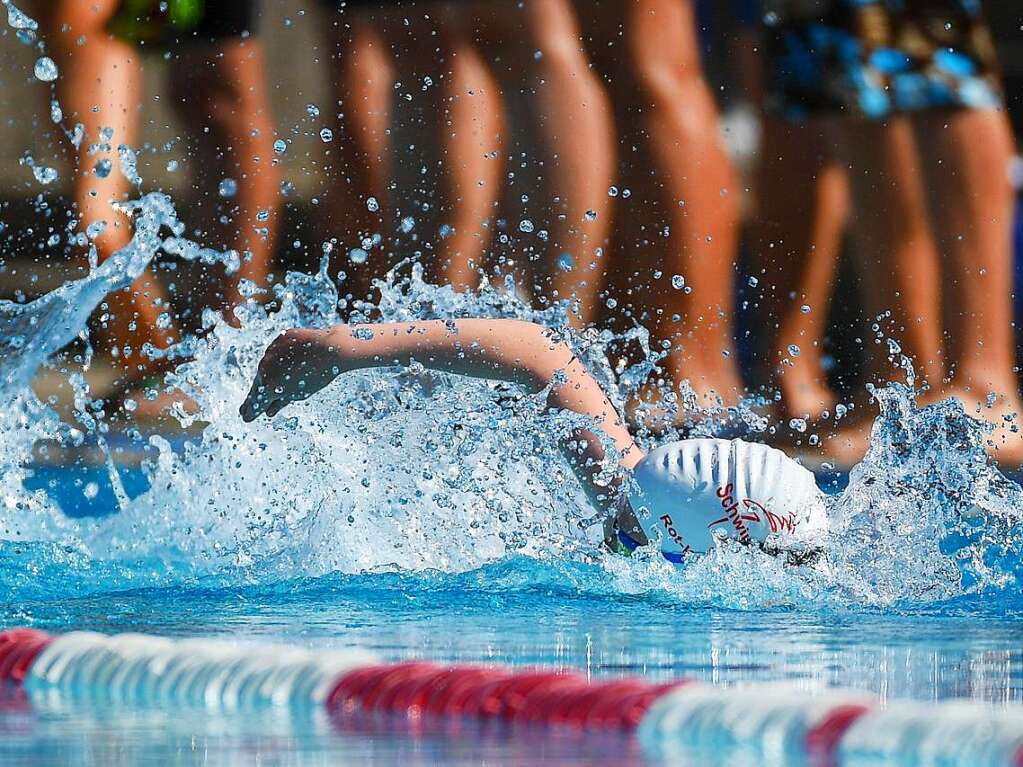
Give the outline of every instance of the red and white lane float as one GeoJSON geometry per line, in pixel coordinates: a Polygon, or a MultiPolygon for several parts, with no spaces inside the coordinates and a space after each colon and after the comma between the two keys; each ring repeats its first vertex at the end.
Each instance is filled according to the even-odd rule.
{"type": "Polygon", "coordinates": [[[655,684],[639,679],[592,682],[579,674],[471,666],[446,666],[423,662],[385,663],[362,651],[324,651],[206,639],[174,640],[137,634],[105,635],[83,631],[54,636],[30,628],[0,632],[0,685],[6,694],[24,695],[30,704],[53,696],[65,701],[141,707],[202,707],[226,713],[267,707],[321,709],[340,722],[374,718],[397,722],[472,720],[516,727],[637,734],[646,753],[675,761],[680,754],[744,752],[766,764],[798,762],[846,767],[873,764],[1023,767],[1023,708],[995,708],[973,700],[936,703],[893,702],[883,707],[863,693],[830,690],[815,694],[789,686],[769,684],[722,688],[693,683],[655,684]]]}

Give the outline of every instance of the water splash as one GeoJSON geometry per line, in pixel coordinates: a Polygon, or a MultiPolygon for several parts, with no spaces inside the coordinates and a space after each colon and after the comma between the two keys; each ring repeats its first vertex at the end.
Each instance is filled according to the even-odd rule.
{"type": "Polygon", "coordinates": [[[1023,490],[1000,473],[986,456],[985,443],[990,426],[967,415],[959,401],[950,400],[924,408],[918,407],[913,389],[895,382],[873,392],[881,410],[872,430],[870,447],[864,460],[852,472],[849,486],[832,508],[837,544],[831,557],[837,579],[853,598],[885,604],[902,599],[936,601],[972,591],[1005,587],[1014,584],[1023,537],[1019,533],[1023,514],[1023,490]]]}
{"type": "MultiPolygon", "coordinates": [[[[72,550],[79,557],[92,555],[85,541],[88,525],[76,525],[65,518],[43,492],[29,493],[23,485],[34,445],[41,440],[50,440],[61,446],[76,447],[83,443],[84,430],[99,434],[100,447],[105,449],[100,426],[93,414],[88,389],[79,373],[72,376],[77,427],[65,423],[32,393],[31,382],[38,368],[57,352],[79,337],[86,338],[88,317],[109,293],[125,288],[141,275],[160,249],[181,257],[236,266],[231,258],[199,246],[181,237],[185,226],[177,219],[171,199],[162,193],[152,193],[122,206],[123,213],[132,217],[134,232],[131,242],[81,279],[72,281],[34,301],[24,304],[0,300],[0,496],[3,512],[0,541],[38,542],[56,547],[53,559],[63,561],[72,550]]],[[[120,486],[119,479],[107,450],[106,458],[115,492],[120,486]]],[[[128,505],[121,489],[121,507],[128,505]]]]}
{"type": "MultiPolygon", "coordinates": [[[[951,402],[920,409],[909,386],[895,385],[874,392],[881,408],[870,452],[833,508],[836,524],[826,557],[814,566],[790,567],[775,557],[727,545],[681,571],[654,557],[625,559],[600,553],[601,528],[558,453],[557,438],[571,429],[574,420],[544,411],[544,398],[498,384],[443,375],[379,370],[344,376],[320,394],[270,420],[244,424],[236,412],[264,346],[288,326],[320,327],[338,322],[339,297],[324,260],[318,274],[292,274],[275,290],[282,309],[271,315],[253,303],[238,310],[238,328],[218,320],[202,342],[189,345],[195,357],[177,368],[171,380],[196,400],[198,411],[180,420],[202,432],[178,454],[160,437],[150,438],[158,457],[147,469],[152,488],[110,518],[70,521],[35,499],[50,525],[16,526],[17,538],[55,546],[74,567],[99,568],[111,589],[197,578],[226,583],[271,583],[332,573],[468,571],[502,560],[592,564],[579,588],[622,594],[655,594],[689,604],[709,604],[743,609],[784,606],[928,603],[1012,585],[1021,542],[1014,525],[1023,497],[985,458],[984,427],[951,402]]],[[[426,284],[417,268],[403,269],[380,282],[381,300],[356,307],[359,317],[384,320],[444,319],[462,316],[518,317],[560,328],[620,404],[632,393],[620,382],[643,383],[636,370],[614,371],[608,349],[622,338],[609,333],[572,334],[562,307],[533,311],[508,291],[485,286],[478,296],[426,284]]],[[[20,317],[66,313],[72,305],[83,323],[17,325],[4,335],[21,338],[16,375],[6,374],[8,386],[26,387],[32,366],[84,327],[87,306],[102,299],[100,286],[124,285],[160,246],[179,254],[209,253],[181,240],[163,241],[140,225],[141,244],[82,282],[20,310],[20,317]]],[[[38,401],[22,417],[32,438],[68,433],[38,401]]],[[[31,495],[5,481],[5,497],[24,515],[31,495]]],[[[174,216],[167,198],[154,198],[152,225],[174,216]]],[[[32,439],[19,445],[23,462],[32,439]]]]}
{"type": "MultiPolygon", "coordinates": [[[[953,402],[918,409],[911,386],[894,385],[874,392],[881,409],[870,451],[832,510],[836,524],[825,556],[813,566],[788,567],[779,559],[728,544],[681,571],[655,556],[627,559],[600,553],[601,528],[556,448],[560,435],[570,432],[578,419],[545,412],[545,398],[509,386],[417,371],[373,371],[345,376],[319,395],[270,420],[244,425],[236,411],[263,349],[283,328],[337,323],[339,298],[325,263],[316,275],[291,274],[276,290],[281,310],[272,316],[254,304],[236,310],[238,328],[209,315],[209,334],[176,350],[192,357],[170,379],[197,402],[198,412],[179,418],[200,434],[179,453],[160,437],[150,438],[157,457],[146,467],[152,489],[133,501],[121,497],[121,512],[101,520],[71,520],[59,513],[45,493],[25,491],[26,465],[40,439],[75,447],[89,429],[100,431],[81,378],[75,384],[78,425],[65,424],[31,392],[30,382],[38,366],[85,331],[88,316],[109,292],[125,287],[141,274],[158,252],[238,269],[238,254],[220,254],[185,239],[168,196],[155,192],[125,206],[136,227],[132,243],[89,274],[27,305],[0,302],[0,582],[6,593],[50,597],[205,579],[226,583],[276,583],[330,573],[491,571],[494,562],[542,563],[549,578],[590,593],[657,595],[674,603],[709,604],[745,609],[775,606],[928,604],[967,594],[1015,588],[1021,542],[1018,531],[1023,493],[992,466],[983,452],[984,428],[953,402]]],[[[379,303],[356,303],[353,319],[407,320],[483,316],[528,319],[559,329],[621,409],[645,385],[663,354],[650,348],[647,331],[573,333],[563,305],[536,312],[517,299],[513,282],[468,294],[425,284],[417,267],[406,264],[379,283],[379,303]],[[614,350],[624,345],[640,350],[631,364],[614,350]]],[[[684,388],[663,398],[675,408],[728,419],[756,432],[767,423],[747,407],[698,410],[695,392],[684,388]]],[[[133,150],[119,146],[120,170],[134,186],[141,183],[133,150]]],[[[5,0],[10,26],[33,36],[38,25],[5,0]]],[[[533,585],[537,568],[516,563],[507,578],[533,585]]],[[[85,136],[80,124],[67,133],[76,148],[85,136]]],[[[41,80],[58,74],[44,63],[41,80]]]]}

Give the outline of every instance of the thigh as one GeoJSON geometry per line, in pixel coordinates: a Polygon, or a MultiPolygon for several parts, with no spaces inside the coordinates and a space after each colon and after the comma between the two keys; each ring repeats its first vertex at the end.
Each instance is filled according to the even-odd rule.
{"type": "Polygon", "coordinates": [[[641,67],[648,62],[669,68],[674,77],[702,77],[702,67],[695,15],[692,0],[626,0],[626,35],[630,57],[634,65],[641,67]]]}

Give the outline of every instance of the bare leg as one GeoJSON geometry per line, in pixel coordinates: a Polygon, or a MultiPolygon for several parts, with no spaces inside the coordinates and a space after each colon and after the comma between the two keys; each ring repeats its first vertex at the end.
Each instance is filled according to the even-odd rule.
{"type": "MultiPolygon", "coordinates": [[[[334,90],[336,102],[331,108],[341,113],[340,134],[334,143],[339,161],[335,172],[337,180],[330,194],[334,231],[343,250],[360,246],[362,238],[382,231],[389,207],[388,185],[391,174],[391,148],[389,134],[393,105],[395,66],[389,49],[383,20],[359,14],[352,19],[350,31],[346,29],[346,21],[338,21],[334,30],[337,52],[334,73],[334,90]],[[368,203],[370,197],[376,200],[375,206],[368,203]]],[[[380,271],[372,258],[365,266],[346,264],[346,270],[352,279],[347,288],[357,297],[367,296],[371,277],[380,271]]]]}
{"type": "Polygon", "coordinates": [[[499,87],[488,65],[458,18],[451,14],[442,27],[447,33],[446,48],[450,57],[450,74],[446,81],[446,101],[449,105],[441,127],[445,176],[450,204],[449,221],[453,231],[442,243],[441,262],[433,269],[432,280],[442,279],[458,288],[475,288],[479,281],[479,271],[492,237],[491,221],[500,196],[504,131],[503,104],[499,87]]]}
{"type": "MultiPolygon", "coordinates": [[[[884,124],[848,120],[843,124],[844,150],[848,153],[854,213],[852,221],[857,244],[856,250],[869,311],[876,315],[891,312],[890,318],[882,322],[881,330],[900,344],[903,353],[912,359],[919,382],[940,387],[945,372],[940,317],[940,282],[936,246],[927,209],[927,202],[917,149],[908,117],[897,117],[884,124]]],[[[897,372],[888,362],[888,346],[882,343],[872,361],[874,381],[885,384],[897,372]]]]}
{"type": "Polygon", "coordinates": [[[176,71],[182,75],[175,83],[176,104],[185,114],[187,124],[195,126],[199,145],[199,173],[208,198],[216,198],[217,181],[226,177],[237,181],[237,195],[227,201],[233,220],[222,234],[221,246],[231,247],[241,255],[242,264],[229,289],[218,298],[225,308],[231,308],[245,301],[237,286],[243,278],[265,288],[270,269],[276,234],[279,174],[272,164],[274,127],[269,107],[262,48],[257,40],[231,38],[218,43],[212,51],[185,54],[176,71]]]}
{"type": "Polygon", "coordinates": [[[521,87],[521,74],[526,72],[525,90],[536,99],[537,122],[549,169],[546,175],[551,196],[557,198],[556,215],[550,230],[550,250],[542,265],[541,276],[547,297],[573,300],[575,317],[580,326],[590,323],[600,314],[596,299],[604,281],[607,241],[610,228],[610,199],[607,192],[614,178],[615,135],[611,107],[605,88],[591,69],[581,42],[579,26],[570,0],[530,0],[521,10],[511,9],[512,14],[525,14],[524,39],[515,41],[516,51],[521,58],[513,74],[518,80],[514,87],[521,87]]]}
{"type": "MultiPolygon", "coordinates": [[[[909,117],[896,117],[884,123],[846,120],[841,124],[842,148],[848,158],[853,204],[852,228],[856,243],[855,251],[867,309],[873,316],[882,315],[879,327],[884,338],[875,344],[877,332],[864,333],[868,349],[873,351],[870,379],[881,384],[904,375],[891,361],[887,339],[894,339],[913,364],[919,383],[940,388],[945,373],[940,314],[941,296],[937,252],[928,212],[920,161],[909,117]]],[[[865,451],[869,435],[869,420],[851,424],[826,442],[824,450],[837,460],[848,465],[860,459],[865,451]]]]}
{"type": "Polygon", "coordinates": [[[769,327],[764,330],[773,382],[781,389],[786,417],[816,418],[835,405],[835,397],[828,385],[822,363],[822,349],[834,276],[837,267],[849,208],[848,179],[844,169],[829,154],[824,126],[819,120],[797,125],[771,118],[765,119],[765,143],[758,171],[758,234],[756,246],[758,265],[765,270],[763,306],[769,327]],[[798,357],[789,349],[798,346],[798,357]]]}
{"type": "Polygon", "coordinates": [[[949,332],[952,387],[949,392],[960,397],[968,409],[979,407],[981,414],[1002,428],[993,435],[997,459],[1014,464],[1023,463],[1023,437],[1007,428],[1003,417],[1023,414],[1014,367],[1011,294],[1013,282],[1011,233],[1014,198],[1007,172],[1014,150],[1011,130],[1004,112],[993,110],[966,110],[947,115],[928,115],[919,119],[919,138],[933,198],[935,223],[945,259],[946,322],[949,332]],[[986,403],[989,392],[997,398],[991,407],[986,403]]]}
{"type": "Polygon", "coordinates": [[[718,110],[702,74],[692,1],[688,0],[629,0],[626,27],[628,48],[644,109],[646,131],[672,213],[663,263],[659,268],[664,277],[649,284],[646,301],[654,318],[652,334],[673,343],[667,366],[676,384],[686,378],[699,394],[734,401],[744,390],[733,352],[734,275],[738,230],[738,187],[720,139],[718,110]],[[691,292],[674,288],[671,277],[680,273],[691,292]]]}
{"type": "MultiPolygon", "coordinates": [[[[133,190],[118,168],[117,146],[136,144],[141,93],[141,64],[134,47],[110,37],[104,27],[119,6],[117,0],[97,0],[87,3],[62,0],[51,10],[54,31],[50,38],[64,73],[60,81],[62,103],[69,120],[83,123],[87,134],[81,145],[73,192],[82,229],[102,221],[107,225],[94,242],[101,262],[128,243],[131,236],[130,223],[111,203],[125,200],[133,190]],[[101,164],[110,163],[109,174],[104,178],[94,170],[101,164]],[[108,142],[100,138],[104,127],[113,131],[108,142]],[[76,43],[82,35],[87,40],[83,45],[76,43]],[[89,152],[92,146],[99,145],[99,151],[89,152]]],[[[143,377],[157,368],[141,351],[146,345],[164,349],[178,338],[173,327],[159,319],[169,308],[152,270],[147,270],[131,287],[108,296],[100,327],[104,345],[119,358],[128,378],[143,377]]]]}

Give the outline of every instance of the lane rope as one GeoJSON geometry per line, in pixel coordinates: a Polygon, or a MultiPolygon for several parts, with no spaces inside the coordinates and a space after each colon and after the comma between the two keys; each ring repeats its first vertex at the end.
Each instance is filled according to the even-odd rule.
{"type": "Polygon", "coordinates": [[[73,703],[165,707],[199,707],[226,712],[272,707],[325,711],[338,724],[383,720],[400,724],[422,719],[491,721],[512,728],[635,733],[646,753],[656,757],[740,751],[768,763],[796,759],[845,767],[872,760],[905,765],[1023,766],[1023,707],[999,708],[968,699],[931,703],[895,701],[883,706],[863,692],[840,690],[810,691],[790,685],[768,684],[716,687],[694,682],[659,684],[640,679],[593,681],[578,673],[415,662],[388,663],[360,650],[311,650],[282,645],[237,642],[221,639],[170,639],[138,634],[105,635],[89,631],[54,636],[31,628],[0,631],[0,692],[38,703],[51,697],[73,703]]]}

